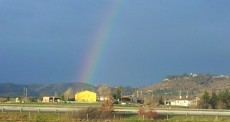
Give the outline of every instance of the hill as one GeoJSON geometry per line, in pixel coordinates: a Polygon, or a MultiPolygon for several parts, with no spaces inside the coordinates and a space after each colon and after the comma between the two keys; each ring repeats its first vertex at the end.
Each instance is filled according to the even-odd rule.
{"type": "Polygon", "coordinates": [[[199,94],[204,92],[205,91],[215,91],[227,89],[230,89],[230,76],[222,75],[201,74],[194,74],[190,73],[190,74],[177,75],[173,76],[168,76],[162,81],[158,84],[151,85],[143,88],[139,90],[141,90],[146,92],[150,92],[153,94],[167,95],[178,96],[180,91],[182,91],[182,95],[188,94],[191,95],[199,95],[199,94]]]}
{"type": "Polygon", "coordinates": [[[58,94],[62,94],[65,91],[70,87],[72,87],[74,91],[79,91],[85,89],[94,89],[94,86],[93,86],[89,84],[78,82],[74,83],[66,83],[48,84],[23,84],[5,83],[0,83],[0,97],[21,97],[25,96],[25,90],[27,90],[27,96],[30,97],[35,97],[48,96],[52,96],[56,93],[55,92],[58,94]]]}

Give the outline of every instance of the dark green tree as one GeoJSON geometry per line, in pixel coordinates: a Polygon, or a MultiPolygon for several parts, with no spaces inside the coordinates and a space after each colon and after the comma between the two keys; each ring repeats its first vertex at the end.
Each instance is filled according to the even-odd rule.
{"type": "Polygon", "coordinates": [[[63,101],[65,101],[65,97],[64,94],[61,94],[60,96],[60,100],[63,101]]]}
{"type": "Polygon", "coordinates": [[[211,96],[210,103],[213,109],[216,109],[218,102],[218,98],[217,94],[213,91],[211,96]]]}
{"type": "Polygon", "coordinates": [[[223,90],[225,91],[221,91],[218,96],[219,102],[219,108],[226,109],[230,106],[228,105],[230,97],[228,91],[229,90],[223,90]]]}
{"type": "Polygon", "coordinates": [[[159,100],[159,105],[164,105],[163,97],[161,96],[159,100]]]}
{"type": "Polygon", "coordinates": [[[122,93],[122,89],[119,85],[118,87],[115,87],[115,94],[116,98],[115,96],[116,100],[119,100],[117,99],[121,100],[122,93]]]}
{"type": "Polygon", "coordinates": [[[209,107],[210,103],[209,105],[210,101],[210,96],[208,92],[206,90],[203,95],[201,97],[201,107],[205,109],[209,108],[209,107]]]}
{"type": "Polygon", "coordinates": [[[10,97],[8,96],[6,99],[6,101],[10,101],[10,97]]]}

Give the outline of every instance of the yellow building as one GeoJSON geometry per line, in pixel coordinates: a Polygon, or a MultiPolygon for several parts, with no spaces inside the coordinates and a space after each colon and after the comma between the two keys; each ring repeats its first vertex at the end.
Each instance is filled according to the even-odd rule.
{"type": "Polygon", "coordinates": [[[91,92],[91,91],[86,90],[75,94],[75,100],[78,102],[96,102],[96,93],[95,92],[91,92]]]}

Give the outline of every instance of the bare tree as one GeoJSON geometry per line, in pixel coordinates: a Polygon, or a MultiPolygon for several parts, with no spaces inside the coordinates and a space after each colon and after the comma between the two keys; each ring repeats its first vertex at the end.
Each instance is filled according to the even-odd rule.
{"type": "Polygon", "coordinates": [[[100,96],[105,97],[111,97],[111,91],[110,87],[109,87],[106,85],[102,85],[98,87],[98,92],[100,96]]]}
{"type": "Polygon", "coordinates": [[[67,101],[69,98],[74,98],[75,94],[75,93],[72,87],[70,87],[64,92],[64,96],[67,101]]]}

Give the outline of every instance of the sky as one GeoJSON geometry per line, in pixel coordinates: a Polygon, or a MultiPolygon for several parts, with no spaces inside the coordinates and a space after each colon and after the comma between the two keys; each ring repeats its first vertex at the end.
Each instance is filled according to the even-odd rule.
{"type": "Polygon", "coordinates": [[[168,75],[179,75],[185,73],[204,73],[222,75],[230,75],[230,58],[229,54],[230,36],[230,13],[229,0],[191,0],[187,1],[183,0],[91,0],[41,0],[37,1],[23,0],[0,0],[0,83],[10,82],[23,84],[28,83],[54,83],[83,82],[97,85],[101,84],[114,85],[122,85],[140,87],[158,83],[168,75]]]}

